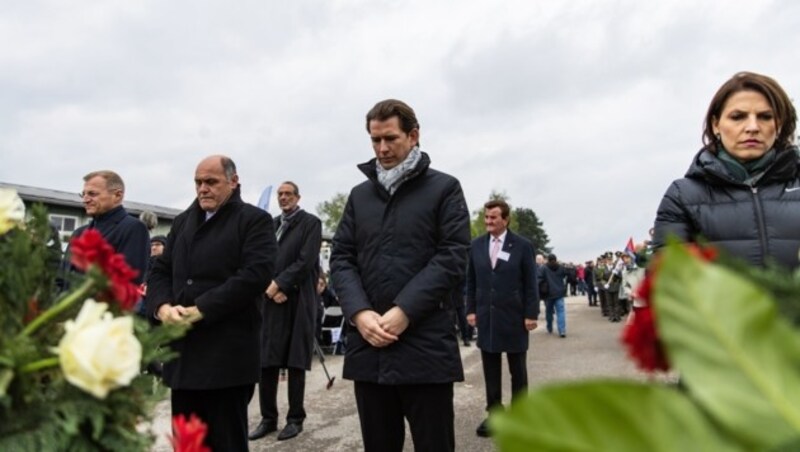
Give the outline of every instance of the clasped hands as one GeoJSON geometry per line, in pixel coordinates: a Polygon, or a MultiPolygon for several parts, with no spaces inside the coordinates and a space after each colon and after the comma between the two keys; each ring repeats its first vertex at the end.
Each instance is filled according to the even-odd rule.
{"type": "Polygon", "coordinates": [[[353,321],[362,337],[372,346],[380,348],[385,347],[399,340],[399,336],[405,331],[409,324],[409,319],[399,307],[395,306],[382,315],[373,310],[363,310],[359,312],[353,317],[353,321]]]}
{"type": "Polygon", "coordinates": [[[162,323],[169,324],[189,324],[194,323],[202,319],[203,315],[196,306],[191,306],[171,305],[167,303],[160,306],[157,312],[156,316],[162,323]]]}
{"type": "Polygon", "coordinates": [[[270,299],[272,299],[276,304],[281,304],[287,301],[287,297],[280,289],[276,282],[273,280],[265,291],[265,295],[270,299]]]}

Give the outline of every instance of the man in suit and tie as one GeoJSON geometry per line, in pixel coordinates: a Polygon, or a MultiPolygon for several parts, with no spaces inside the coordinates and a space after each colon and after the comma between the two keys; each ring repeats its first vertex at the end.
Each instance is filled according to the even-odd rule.
{"type": "MultiPolygon", "coordinates": [[[[530,241],[508,230],[510,208],[504,200],[492,200],[484,205],[484,217],[487,233],[472,241],[467,276],[467,320],[470,325],[477,326],[479,331],[477,345],[481,352],[487,400],[487,411],[502,407],[501,368],[501,356],[504,351],[507,355],[513,395],[523,394],[528,388],[526,357],[529,341],[529,332],[536,328],[539,309],[536,265],[534,261],[535,250],[530,241]]],[[[486,419],[477,428],[477,436],[486,437],[490,435],[486,419]]]]}

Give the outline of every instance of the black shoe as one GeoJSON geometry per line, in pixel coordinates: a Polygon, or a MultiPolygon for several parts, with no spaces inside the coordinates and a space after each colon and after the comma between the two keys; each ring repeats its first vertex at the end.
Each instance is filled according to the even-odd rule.
{"type": "Polygon", "coordinates": [[[249,433],[248,438],[250,440],[256,440],[264,437],[268,434],[277,431],[277,423],[273,421],[270,421],[262,419],[258,425],[253,431],[249,433]]]}
{"type": "Polygon", "coordinates": [[[482,437],[490,437],[491,435],[488,426],[488,419],[485,420],[481,422],[481,423],[476,430],[476,432],[477,436],[482,437]]]}
{"type": "Polygon", "coordinates": [[[463,344],[466,348],[467,347],[471,346],[471,343],[469,339],[465,339],[463,340],[463,344]]]}
{"type": "Polygon", "coordinates": [[[566,334],[565,333],[561,333],[560,336],[560,338],[566,338],[566,334]]]}
{"type": "Polygon", "coordinates": [[[281,431],[277,436],[277,440],[281,441],[290,439],[296,437],[303,429],[302,424],[296,423],[288,423],[281,431]]]}

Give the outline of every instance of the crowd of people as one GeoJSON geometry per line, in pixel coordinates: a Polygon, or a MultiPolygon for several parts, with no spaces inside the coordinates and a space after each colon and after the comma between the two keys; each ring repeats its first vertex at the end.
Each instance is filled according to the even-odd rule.
{"type": "MultiPolygon", "coordinates": [[[[330,261],[330,289],[320,269],[321,222],[300,207],[300,187],[288,180],[277,191],[281,212],[278,218],[241,200],[237,166],[227,156],[215,155],[200,160],[194,175],[197,200],[174,220],[169,235],[150,237],[145,223],[129,216],[122,205],[125,188],[121,178],[112,171],[91,172],[84,179],[83,203],[92,220],[85,228],[96,228],[138,271],[146,290],[139,312],[154,323],[191,323],[189,333],[169,345],[179,356],[158,370],[171,390],[172,414],[197,414],[209,427],[206,443],[214,450],[248,450],[248,444],[278,430],[277,392],[282,368],[287,370],[289,409],[277,439],[291,439],[303,431],[305,379],[318,338],[320,294],[340,305],[347,325],[343,378],[353,380],[363,444],[366,451],[402,451],[407,421],[416,450],[455,450],[453,384],[464,379],[457,329],[463,346],[470,346],[476,328],[483,369],[487,411],[503,408],[501,354],[506,354],[514,398],[527,392],[530,332],[537,328],[542,301],[547,332],[567,339],[566,296],[582,295],[611,322],[620,322],[638,304],[633,289],[642,277],[647,258],[671,236],[689,242],[701,239],[757,266],[771,260],[787,268],[798,268],[800,181],[798,150],[793,146],[796,113],[787,95],[773,79],[754,73],[739,73],[722,85],[709,106],[703,146],[685,177],[670,185],[657,211],[652,243],[601,256],[581,264],[561,263],[555,254],[536,254],[536,245],[508,228],[511,208],[501,200],[484,204],[486,233],[471,240],[469,211],[458,179],[432,168],[430,156],[420,149],[420,127],[413,108],[393,98],[379,102],[367,113],[365,125],[376,157],[357,166],[367,179],[353,187],[333,239],[330,261]],[[247,409],[257,383],[261,421],[249,431],[247,409]]],[[[493,435],[484,419],[475,430],[480,437],[493,435]]]]}

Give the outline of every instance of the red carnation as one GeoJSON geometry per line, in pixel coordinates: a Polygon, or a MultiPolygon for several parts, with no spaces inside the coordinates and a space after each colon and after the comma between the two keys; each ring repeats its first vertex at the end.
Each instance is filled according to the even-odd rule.
{"type": "Polygon", "coordinates": [[[651,301],[653,284],[653,272],[648,271],[644,279],[637,286],[634,290],[633,295],[635,299],[645,301],[649,306],[651,301]]]}
{"type": "Polygon", "coordinates": [[[174,417],[172,425],[173,429],[173,435],[171,441],[175,452],[211,452],[211,449],[203,444],[208,428],[195,414],[192,414],[187,422],[185,415],[181,414],[174,417]]]}
{"type": "Polygon", "coordinates": [[[104,300],[111,298],[117,300],[121,309],[126,310],[132,309],[140,296],[138,286],[131,281],[140,273],[128,266],[122,254],[115,253],[113,248],[96,229],[90,229],[71,241],[71,263],[81,271],[86,271],[92,264],[96,264],[107,278],[107,290],[98,295],[97,299],[104,300]]]}
{"type": "Polygon", "coordinates": [[[636,309],[635,314],[631,323],[627,325],[623,331],[622,340],[627,347],[629,356],[635,361],[638,367],[646,371],[651,372],[658,370],[667,371],[670,367],[662,344],[659,339],[656,331],[653,311],[650,306],[636,309]]]}
{"type": "Polygon", "coordinates": [[[79,237],[72,239],[70,243],[71,259],[71,263],[80,270],[86,272],[91,265],[96,263],[102,267],[102,263],[107,262],[114,253],[114,249],[102,236],[96,229],[88,229],[79,237]]]}

